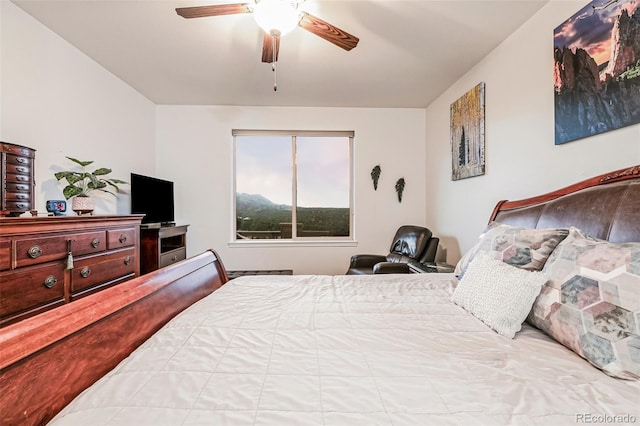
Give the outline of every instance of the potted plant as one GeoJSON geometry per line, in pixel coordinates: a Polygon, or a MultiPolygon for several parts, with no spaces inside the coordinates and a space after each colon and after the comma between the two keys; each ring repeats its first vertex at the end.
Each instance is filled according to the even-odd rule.
{"type": "Polygon", "coordinates": [[[94,204],[89,195],[92,191],[99,191],[108,193],[116,196],[115,192],[119,191],[118,185],[128,183],[122,180],[107,178],[105,176],[113,171],[108,168],[99,168],[91,172],[85,168],[90,165],[95,161],[83,161],[70,157],[65,157],[81,167],[81,171],[61,171],[54,174],[58,181],[65,179],[67,183],[63,190],[63,194],[67,200],[73,197],[72,204],[72,210],[80,215],[93,212],[94,208],[94,204]]]}

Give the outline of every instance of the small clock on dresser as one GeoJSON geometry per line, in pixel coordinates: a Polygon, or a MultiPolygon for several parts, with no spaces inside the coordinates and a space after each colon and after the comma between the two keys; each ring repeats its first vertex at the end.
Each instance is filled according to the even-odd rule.
{"type": "Polygon", "coordinates": [[[66,201],[64,200],[48,200],[46,203],[46,208],[49,213],[53,213],[53,215],[58,216],[62,216],[66,211],[66,201]]]}

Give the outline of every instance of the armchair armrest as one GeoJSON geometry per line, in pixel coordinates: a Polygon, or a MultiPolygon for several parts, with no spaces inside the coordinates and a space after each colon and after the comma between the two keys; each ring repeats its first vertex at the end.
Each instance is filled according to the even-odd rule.
{"type": "Polygon", "coordinates": [[[426,262],[422,263],[417,261],[413,261],[408,263],[408,266],[412,272],[417,273],[429,273],[436,272],[436,266],[434,262],[426,262]]]}
{"type": "Polygon", "coordinates": [[[454,271],[455,266],[442,262],[421,262],[413,261],[408,263],[408,266],[411,271],[415,273],[448,273],[454,271]]]}
{"type": "Polygon", "coordinates": [[[369,254],[358,254],[352,256],[350,262],[350,268],[361,268],[366,267],[373,268],[377,263],[387,261],[386,256],[369,254]]]}
{"type": "Polygon", "coordinates": [[[373,274],[405,274],[410,273],[409,265],[407,263],[399,262],[379,262],[374,265],[373,270],[373,274]]]}

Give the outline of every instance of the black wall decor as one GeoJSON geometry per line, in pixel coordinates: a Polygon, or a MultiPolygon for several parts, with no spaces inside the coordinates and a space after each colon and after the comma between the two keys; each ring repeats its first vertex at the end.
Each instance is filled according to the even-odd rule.
{"type": "Polygon", "coordinates": [[[381,169],[380,165],[376,165],[372,170],[371,173],[371,177],[373,182],[374,190],[377,190],[379,178],[381,173],[381,169]]]}
{"type": "Polygon", "coordinates": [[[401,179],[398,179],[395,185],[395,189],[397,193],[399,203],[400,202],[402,202],[403,190],[404,192],[405,184],[405,179],[403,178],[399,178],[401,179]]]}

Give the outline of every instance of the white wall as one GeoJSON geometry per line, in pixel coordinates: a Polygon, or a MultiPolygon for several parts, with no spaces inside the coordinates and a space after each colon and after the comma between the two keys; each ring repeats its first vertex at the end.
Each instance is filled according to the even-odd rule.
{"type": "MultiPolygon", "coordinates": [[[[95,160],[95,166],[113,168],[110,177],[128,180],[130,171],[153,172],[155,168],[155,105],[105,69],[10,2],[0,0],[0,64],[0,140],[30,147],[36,150],[36,209],[46,213],[45,202],[49,199],[62,199],[62,184],[57,182],[53,175],[57,171],[75,166],[65,156],[75,157],[82,160],[95,160]]],[[[128,186],[124,186],[125,195],[118,196],[117,200],[107,194],[95,197],[96,213],[114,213],[125,214],[129,212],[128,186]]]]}
{"type": "Polygon", "coordinates": [[[426,140],[427,222],[442,239],[448,253],[448,262],[455,263],[463,253],[471,247],[486,224],[494,206],[501,199],[521,199],[551,191],[599,174],[640,163],[640,124],[558,146],[554,146],[553,51],[553,29],[583,6],[585,2],[567,1],[552,1],[426,109],[426,140]],[[449,130],[449,105],[481,81],[486,82],[486,175],[451,182],[451,154],[449,130]]]}
{"type": "Polygon", "coordinates": [[[189,256],[210,247],[217,250],[228,269],[293,269],[295,274],[343,274],[347,269],[351,253],[387,254],[395,230],[402,224],[425,225],[425,186],[424,109],[372,109],[196,106],[159,106],[157,112],[158,177],[176,181],[176,222],[190,224],[187,241],[189,256]],[[343,247],[327,247],[291,245],[247,248],[229,247],[233,222],[232,201],[232,154],[233,142],[231,131],[235,129],[324,130],[354,130],[355,176],[355,215],[357,246],[343,247]],[[402,203],[398,203],[394,189],[395,181],[402,176],[406,179],[406,186],[402,203]],[[374,192],[370,176],[371,169],[378,163],[382,169],[378,190],[374,192]]]}

